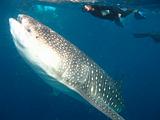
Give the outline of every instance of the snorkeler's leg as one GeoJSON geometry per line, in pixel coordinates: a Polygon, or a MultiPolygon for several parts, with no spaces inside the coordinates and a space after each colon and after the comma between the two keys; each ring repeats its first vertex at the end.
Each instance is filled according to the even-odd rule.
{"type": "Polygon", "coordinates": [[[120,17],[114,20],[115,24],[121,27],[124,27],[122,20],[122,18],[120,17]]]}

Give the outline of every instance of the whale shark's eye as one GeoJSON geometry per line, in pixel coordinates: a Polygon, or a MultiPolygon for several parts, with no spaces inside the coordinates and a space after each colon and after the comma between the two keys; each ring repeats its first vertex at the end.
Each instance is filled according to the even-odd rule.
{"type": "Polygon", "coordinates": [[[29,32],[31,32],[31,30],[29,29],[26,30],[29,32]]]}

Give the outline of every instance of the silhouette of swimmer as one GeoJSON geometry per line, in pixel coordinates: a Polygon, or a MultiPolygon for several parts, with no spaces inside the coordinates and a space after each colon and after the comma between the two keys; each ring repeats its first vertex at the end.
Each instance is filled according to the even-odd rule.
{"type": "Polygon", "coordinates": [[[106,20],[114,21],[118,26],[123,27],[122,18],[124,18],[132,13],[134,13],[134,15],[136,19],[140,19],[145,18],[138,10],[132,9],[128,9],[126,8],[124,9],[117,6],[113,6],[101,5],[84,5],[83,8],[85,11],[91,14],[96,17],[103,19],[108,19],[106,20]]]}
{"type": "Polygon", "coordinates": [[[153,39],[156,43],[160,43],[160,33],[136,33],[134,34],[133,34],[135,38],[144,38],[148,37],[153,39]]]}

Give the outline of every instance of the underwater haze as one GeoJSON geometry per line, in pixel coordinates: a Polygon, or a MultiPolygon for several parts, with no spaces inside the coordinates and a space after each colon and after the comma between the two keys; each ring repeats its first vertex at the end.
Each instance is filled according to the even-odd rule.
{"type": "Polygon", "coordinates": [[[113,79],[121,81],[122,91],[122,95],[124,99],[124,108],[120,114],[127,120],[160,120],[160,42],[155,41],[151,37],[139,38],[135,38],[133,34],[136,33],[160,33],[160,11],[156,5],[160,4],[160,0],[128,0],[124,1],[112,0],[110,3],[116,4],[123,3],[123,8],[125,5],[132,7],[132,2],[135,9],[136,4],[142,11],[145,16],[145,20],[135,20],[133,13],[123,20],[124,26],[123,28],[118,26],[113,22],[108,20],[104,20],[93,16],[83,11],[82,7],[85,3],[57,3],[40,2],[37,0],[1,0],[0,7],[0,67],[0,120],[110,120],[105,115],[90,105],[77,100],[55,89],[53,89],[40,78],[28,65],[18,53],[13,43],[8,20],[12,17],[16,18],[18,14],[26,14],[34,18],[53,29],[82,50],[107,72],[113,79]],[[145,5],[149,6],[154,4],[156,6],[149,10],[145,5]]]}

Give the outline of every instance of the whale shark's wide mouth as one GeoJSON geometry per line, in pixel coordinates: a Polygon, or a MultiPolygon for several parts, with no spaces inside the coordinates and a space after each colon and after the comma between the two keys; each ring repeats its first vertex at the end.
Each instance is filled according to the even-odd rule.
{"type": "Polygon", "coordinates": [[[22,25],[24,24],[22,24],[23,14],[19,14],[17,18],[9,18],[9,20],[10,26],[14,20],[15,21],[22,25]]]}
{"type": "Polygon", "coordinates": [[[10,31],[14,39],[13,39],[17,46],[18,44],[19,48],[25,48],[27,45],[29,41],[27,40],[30,40],[32,35],[29,31],[28,28],[29,28],[26,23],[30,22],[28,21],[30,20],[25,19],[25,15],[21,14],[20,14],[16,17],[18,18],[9,18],[10,31]]]}
{"type": "Polygon", "coordinates": [[[9,18],[9,23],[11,28],[13,28],[13,27],[18,25],[23,26],[26,30],[27,28],[26,29],[22,22],[23,18],[23,14],[19,14],[17,18],[9,18]]]}
{"type": "Polygon", "coordinates": [[[30,31],[29,27],[31,26],[28,26],[29,20],[29,19],[28,16],[27,16],[23,14],[20,14],[16,17],[18,18],[10,18],[9,21],[11,28],[14,24],[14,26],[18,24],[24,27],[26,31],[27,30],[29,33],[30,31]],[[28,19],[26,19],[27,17],[28,19]]]}

